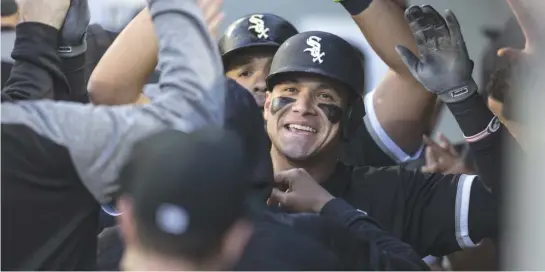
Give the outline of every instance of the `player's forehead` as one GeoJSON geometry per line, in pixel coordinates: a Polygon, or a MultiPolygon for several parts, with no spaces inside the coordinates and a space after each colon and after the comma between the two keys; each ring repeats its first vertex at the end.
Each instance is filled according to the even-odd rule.
{"type": "Polygon", "coordinates": [[[334,80],[321,75],[301,73],[292,73],[281,78],[275,86],[276,87],[280,88],[288,86],[294,86],[306,89],[310,91],[315,90],[328,90],[342,95],[346,92],[346,88],[341,84],[334,80]]]}
{"type": "Polygon", "coordinates": [[[228,59],[229,69],[235,69],[244,66],[261,64],[266,66],[270,66],[275,52],[275,50],[271,48],[251,48],[240,50],[232,54],[228,59]]]}

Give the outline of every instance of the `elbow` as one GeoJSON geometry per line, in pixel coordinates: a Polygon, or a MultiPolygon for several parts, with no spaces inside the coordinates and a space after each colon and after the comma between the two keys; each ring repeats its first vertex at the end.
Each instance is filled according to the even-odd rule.
{"type": "Polygon", "coordinates": [[[109,104],[109,101],[111,101],[111,94],[106,90],[111,90],[111,86],[106,82],[99,80],[95,78],[91,77],[89,80],[87,87],[90,99],[93,104],[109,104]]]}
{"type": "Polygon", "coordinates": [[[91,77],[88,83],[87,88],[89,95],[90,100],[93,104],[102,105],[118,105],[124,103],[120,103],[120,97],[115,94],[119,93],[116,90],[120,87],[110,82],[101,80],[91,77]]]}

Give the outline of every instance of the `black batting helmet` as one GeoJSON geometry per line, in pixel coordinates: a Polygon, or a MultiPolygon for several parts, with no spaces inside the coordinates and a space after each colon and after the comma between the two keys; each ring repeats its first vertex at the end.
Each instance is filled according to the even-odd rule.
{"type": "Polygon", "coordinates": [[[320,31],[311,31],[298,34],[285,41],[277,51],[272,62],[269,75],[266,80],[267,86],[271,91],[279,78],[289,73],[306,73],[320,75],[334,80],[344,85],[354,94],[361,98],[364,87],[364,69],[361,56],[352,45],[343,39],[333,34],[320,31]]]}
{"type": "Polygon", "coordinates": [[[230,25],[219,40],[219,46],[220,52],[223,58],[227,57],[231,54],[242,49],[257,47],[270,47],[276,49],[285,41],[298,33],[297,29],[290,23],[286,20],[278,16],[267,13],[257,13],[245,16],[237,20],[230,25]]]}

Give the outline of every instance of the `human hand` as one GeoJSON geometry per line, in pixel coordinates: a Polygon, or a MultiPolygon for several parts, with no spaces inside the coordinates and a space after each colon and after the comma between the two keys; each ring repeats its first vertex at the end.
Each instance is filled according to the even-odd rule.
{"type": "Polygon", "coordinates": [[[63,23],[67,12],[70,5],[70,0],[19,0],[18,2],[20,18],[20,22],[35,22],[45,24],[53,27],[59,30],[63,23]]]}
{"type": "Polygon", "coordinates": [[[398,45],[396,50],[411,73],[427,90],[438,95],[443,102],[449,103],[462,101],[477,92],[477,86],[472,77],[473,63],[469,57],[466,45],[457,19],[452,11],[447,10],[444,18],[428,4],[422,7],[412,6],[405,11],[405,16],[409,23],[416,41],[420,57],[415,56],[408,48],[398,45]]]}
{"type": "Polygon", "coordinates": [[[210,32],[214,38],[218,39],[218,29],[224,17],[224,13],[222,12],[223,0],[198,0],[197,3],[203,12],[204,18],[210,32]]]}
{"type": "Polygon", "coordinates": [[[439,145],[426,135],[423,136],[423,140],[426,145],[425,157],[426,163],[421,169],[422,172],[427,173],[457,174],[466,174],[473,173],[474,171],[471,166],[467,165],[465,159],[454,147],[443,134],[439,134],[439,145]]]}
{"type": "Polygon", "coordinates": [[[507,58],[512,66],[511,78],[513,89],[518,89],[539,88],[540,83],[537,82],[542,78],[543,63],[545,62],[545,22],[541,17],[545,10],[545,2],[538,0],[507,0],[521,28],[526,40],[525,47],[523,50],[508,47],[502,48],[497,51],[498,56],[507,58]]]}
{"type": "Polygon", "coordinates": [[[278,203],[283,207],[285,207],[294,212],[312,212],[319,213],[322,209],[324,205],[334,198],[332,195],[319,184],[303,169],[293,169],[282,172],[275,175],[275,183],[278,187],[273,189],[271,196],[268,202],[269,205],[273,205],[278,203]],[[284,191],[280,190],[279,188],[288,188],[284,191]]]}
{"type": "Polygon", "coordinates": [[[540,0],[507,0],[507,2],[511,8],[524,34],[526,41],[525,49],[521,50],[508,47],[502,48],[497,52],[500,57],[507,57],[512,60],[516,60],[524,57],[528,57],[542,52],[545,46],[545,22],[541,17],[545,11],[545,2],[540,0]]]}

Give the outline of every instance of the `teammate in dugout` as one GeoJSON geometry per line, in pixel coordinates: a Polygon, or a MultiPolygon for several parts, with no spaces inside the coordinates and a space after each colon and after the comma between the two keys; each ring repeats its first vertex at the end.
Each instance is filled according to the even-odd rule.
{"type": "MultiPolygon", "coordinates": [[[[214,53],[214,46],[190,46],[194,44],[204,45],[199,35],[192,35],[193,39],[183,39],[192,33],[191,25],[197,30],[203,30],[195,6],[190,3],[180,6],[168,1],[152,1],[155,12],[154,20],[158,34],[162,41],[161,62],[165,72],[161,80],[171,84],[162,84],[168,99],[159,99],[150,105],[107,108],[41,101],[32,103],[3,104],[3,143],[8,142],[11,148],[2,154],[11,164],[10,171],[3,173],[3,189],[8,189],[7,195],[33,194],[40,205],[17,197],[6,200],[8,204],[3,206],[3,217],[10,218],[9,228],[4,228],[11,238],[2,246],[13,247],[16,243],[18,250],[5,252],[11,254],[6,267],[20,267],[64,269],[72,267],[87,269],[95,266],[90,259],[94,255],[97,202],[89,193],[90,190],[103,204],[106,198],[114,197],[119,181],[114,179],[127,156],[127,151],[137,139],[170,125],[192,130],[191,125],[187,123],[177,114],[178,119],[169,119],[173,111],[192,110],[178,105],[186,100],[178,98],[180,86],[185,94],[192,88],[183,88],[179,83],[189,79],[193,84],[201,78],[183,76],[178,71],[201,71],[190,65],[204,65],[203,69],[215,69],[218,63],[210,63],[179,61],[188,54],[172,54],[179,43],[188,42],[187,47],[200,49],[191,52],[199,55],[203,61],[209,59],[201,52],[210,47],[214,53]],[[32,240],[19,236],[27,233],[21,227],[34,227],[36,219],[49,217],[17,216],[23,207],[30,214],[34,213],[45,214],[54,213],[58,220],[45,220],[32,240]],[[44,179],[42,167],[60,167],[66,170],[62,175],[44,179]],[[107,168],[96,171],[98,157],[107,168]],[[52,154],[61,154],[54,160],[43,160],[43,156],[50,158],[52,154]],[[73,241],[82,239],[88,241],[73,247],[73,241]],[[186,27],[182,36],[178,30],[185,22],[186,27]],[[112,133],[121,137],[123,141],[113,140],[112,133]],[[50,198],[52,193],[58,201],[42,201],[50,198]],[[91,135],[94,140],[90,141],[80,135],[91,135]],[[116,152],[111,152],[111,144],[115,144],[116,152]],[[174,81],[173,71],[181,81],[174,81]],[[36,156],[36,150],[47,150],[36,156]],[[91,145],[99,148],[84,149],[91,145]],[[83,140],[87,145],[77,144],[83,140]],[[93,134],[84,132],[93,129],[93,134]],[[56,122],[62,122],[64,126],[59,126],[56,122]],[[87,184],[88,192],[82,185],[87,184]],[[66,205],[67,201],[75,205],[66,205]],[[59,117],[68,118],[60,121],[59,117]]],[[[274,242],[253,244],[267,254],[282,258],[265,258],[269,263],[289,265],[287,270],[309,270],[324,269],[331,266],[322,266],[314,259],[324,260],[324,254],[330,262],[336,259],[332,254],[340,250],[347,254],[336,254],[340,260],[347,261],[355,266],[343,265],[344,269],[361,269],[369,265],[372,271],[385,265],[391,269],[424,269],[423,264],[407,245],[399,242],[382,230],[365,214],[353,209],[350,213],[339,214],[332,210],[324,215],[330,220],[322,220],[316,215],[292,218],[288,215],[271,221],[285,221],[283,229],[279,223],[276,228],[266,228],[279,234],[257,236],[262,238],[275,237],[274,242]],[[285,248],[297,248],[305,245],[307,248],[285,257],[285,248]],[[324,251],[320,238],[325,233],[325,245],[332,243],[332,251],[324,251]],[[327,230],[336,219],[339,236],[327,230]],[[368,255],[368,246],[379,251],[381,256],[368,255]],[[300,236],[295,230],[298,225],[306,228],[300,236]],[[311,242],[312,233],[316,233],[318,241],[311,242]],[[349,228],[350,233],[345,230],[344,223],[350,223],[349,228]],[[280,250],[269,250],[271,246],[280,250]],[[341,241],[349,242],[345,246],[341,241]]],[[[250,145],[247,151],[267,160],[272,168],[266,144],[262,152],[251,142],[259,142],[256,133],[266,137],[264,130],[252,129],[264,126],[260,113],[252,96],[240,87],[231,88],[232,80],[226,87],[231,92],[225,104],[228,109],[225,115],[226,125],[244,134],[247,130],[253,135],[245,135],[243,143],[250,145]],[[251,110],[245,114],[237,111],[251,110]]],[[[248,197],[249,202],[255,197],[261,206],[270,194],[262,195],[260,191],[266,191],[272,178],[265,180],[258,180],[253,176],[257,192],[248,197]]],[[[205,99],[222,100],[222,83],[204,90],[219,92],[212,96],[202,93],[204,102],[212,102],[205,99]]],[[[250,250],[251,253],[259,253],[254,260],[250,256],[248,265],[256,270],[256,265],[265,265],[259,250],[250,250]]],[[[257,158],[250,156],[245,166],[253,173],[257,158]]],[[[206,104],[220,110],[223,102],[206,104]]],[[[203,76],[207,81],[217,77],[219,70],[214,70],[216,76],[203,76]]],[[[214,116],[219,114],[215,111],[207,113],[214,116]]],[[[189,114],[192,120],[197,114],[189,114]]],[[[314,181],[311,186],[320,187],[314,181]]],[[[210,45],[210,39],[203,39],[210,45]]]]}
{"type": "MultiPolygon", "coordinates": [[[[367,10],[360,15],[353,17],[376,52],[390,68],[389,73],[374,91],[366,95],[365,103],[367,115],[363,123],[363,115],[352,114],[349,129],[355,131],[342,147],[346,151],[338,155],[344,163],[353,165],[389,166],[410,161],[420,156],[422,135],[430,132],[436,97],[425,89],[409,72],[393,48],[398,43],[413,49],[417,48],[398,1],[386,0],[374,2],[367,10]],[[380,23],[372,24],[368,22],[387,22],[388,24],[380,23]],[[383,35],[387,31],[393,35],[383,35]]],[[[148,12],[144,10],[123,31],[101,60],[94,72],[89,83],[89,89],[93,102],[99,104],[119,104],[134,103],[142,93],[146,80],[151,74],[157,62],[156,56],[157,46],[148,12]]],[[[230,25],[225,33],[220,39],[219,44],[226,75],[245,87],[253,94],[259,104],[262,99],[264,80],[263,75],[269,71],[272,54],[284,40],[297,33],[289,22],[273,14],[254,13],[239,19],[230,25]]],[[[363,84],[357,88],[360,93],[363,89],[363,84]]]]}
{"type": "Polygon", "coordinates": [[[274,189],[269,202],[299,212],[308,212],[304,204],[317,199],[321,204],[313,207],[310,211],[318,212],[334,208],[340,210],[342,206],[349,207],[346,202],[376,218],[384,228],[412,246],[421,256],[432,255],[441,256],[476,245],[485,237],[495,237],[497,230],[498,183],[501,173],[497,169],[501,166],[502,138],[514,142],[498,120],[489,110],[477,92],[477,86],[472,77],[473,62],[469,58],[459,24],[452,11],[447,11],[446,20],[429,6],[420,7],[412,6],[405,12],[418,46],[418,52],[423,58],[417,58],[407,47],[399,46],[395,48],[410,71],[430,93],[437,95],[451,110],[466,137],[477,165],[479,176],[463,175],[431,175],[396,167],[380,168],[347,166],[337,161],[335,152],[345,131],[342,126],[350,113],[350,106],[362,82],[357,75],[363,72],[355,61],[355,54],[347,42],[332,34],[316,31],[298,34],[284,43],[274,57],[266,84],[271,91],[264,104],[267,130],[272,142],[271,154],[278,188],[274,189]],[[313,190],[297,185],[299,180],[310,180],[322,184],[324,190],[313,190]]]}

